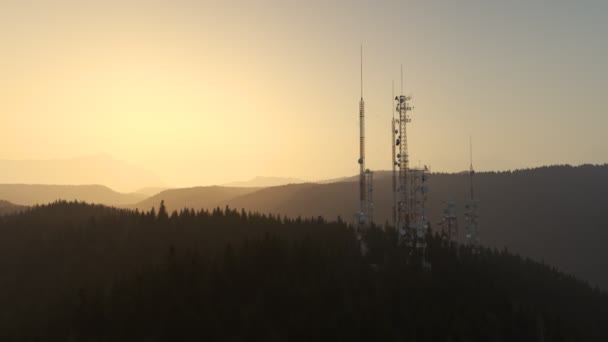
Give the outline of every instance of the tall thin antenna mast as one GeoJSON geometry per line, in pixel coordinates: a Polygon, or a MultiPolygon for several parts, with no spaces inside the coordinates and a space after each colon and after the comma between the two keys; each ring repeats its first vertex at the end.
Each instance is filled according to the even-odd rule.
{"type": "MultiPolygon", "coordinates": [[[[395,83],[393,79],[392,81],[392,91],[391,104],[391,108],[392,108],[393,104],[393,99],[395,96],[395,83]]],[[[392,117],[395,118],[395,110],[391,109],[392,117]]]]}
{"type": "Polygon", "coordinates": [[[473,162],[472,143],[472,137],[470,137],[470,173],[469,171],[470,179],[470,199],[469,203],[465,205],[466,235],[465,233],[466,243],[476,248],[480,245],[479,226],[478,220],[479,218],[478,207],[479,209],[479,201],[475,199],[474,194],[474,186],[473,182],[474,174],[473,162]]]}
{"type": "Polygon", "coordinates": [[[473,161],[472,144],[472,136],[470,136],[470,169],[473,169],[473,161]]]}
{"type": "Polygon", "coordinates": [[[360,168],[360,177],[359,181],[360,191],[360,209],[356,216],[358,220],[356,232],[357,238],[360,242],[360,246],[362,255],[367,254],[367,247],[363,238],[363,231],[370,227],[373,223],[373,172],[365,168],[365,105],[363,97],[363,48],[361,44],[361,66],[360,64],[361,96],[359,106],[360,132],[360,142],[359,140],[360,156],[358,161],[360,168]]]}
{"type": "Polygon", "coordinates": [[[473,178],[474,172],[473,163],[472,136],[470,136],[470,194],[471,200],[474,200],[474,195],[473,178]]]}
{"type": "Polygon", "coordinates": [[[361,64],[360,68],[361,76],[361,97],[359,105],[360,133],[360,156],[358,161],[360,168],[360,200],[359,225],[362,227],[367,227],[373,220],[373,201],[372,197],[373,193],[373,173],[365,167],[365,105],[363,97],[363,50],[361,44],[361,64]]]}
{"type": "Polygon", "coordinates": [[[360,70],[361,84],[361,95],[359,112],[360,126],[360,156],[359,160],[360,170],[360,223],[364,224],[366,219],[365,214],[367,211],[366,184],[365,177],[365,106],[363,98],[363,55],[362,44],[361,46],[360,64],[361,68],[360,70]]]}
{"type": "MultiPolygon", "coordinates": [[[[391,109],[392,115],[391,123],[392,147],[392,180],[393,202],[393,226],[397,229],[398,204],[397,193],[397,175],[396,168],[398,164],[396,154],[396,144],[395,146],[398,122],[395,116],[395,110],[391,109]]],[[[395,83],[393,79],[392,84],[392,88],[391,107],[392,109],[393,104],[393,100],[395,97],[395,83]]]]}
{"type": "Polygon", "coordinates": [[[403,96],[403,66],[401,63],[401,93],[403,96]]]}

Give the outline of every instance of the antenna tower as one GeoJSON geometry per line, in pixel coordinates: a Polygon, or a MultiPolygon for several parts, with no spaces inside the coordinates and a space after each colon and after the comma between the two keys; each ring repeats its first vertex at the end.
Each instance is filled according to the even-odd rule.
{"type": "MultiPolygon", "coordinates": [[[[391,127],[392,141],[391,143],[392,147],[392,181],[393,203],[393,226],[397,228],[398,218],[398,211],[399,203],[398,199],[397,176],[397,167],[399,164],[397,157],[396,148],[397,150],[396,142],[396,138],[399,131],[398,130],[399,122],[395,116],[395,111],[392,111],[391,127]]],[[[395,97],[394,82],[393,80],[392,87],[392,95],[391,100],[395,97]]]]}
{"type": "Polygon", "coordinates": [[[429,225],[426,214],[426,204],[428,189],[426,184],[428,180],[428,169],[425,165],[424,167],[414,168],[408,168],[409,212],[410,222],[409,226],[411,238],[412,246],[420,250],[424,251],[426,244],[426,233],[429,225]]]}
{"type": "Polygon", "coordinates": [[[478,247],[480,245],[479,230],[478,220],[479,218],[478,210],[479,206],[479,201],[475,199],[474,192],[474,170],[473,165],[472,142],[472,138],[470,138],[470,169],[469,173],[470,183],[470,198],[467,204],[465,204],[465,240],[467,244],[474,247],[478,247]]]}
{"type": "Polygon", "coordinates": [[[401,95],[394,97],[396,117],[392,118],[393,152],[393,170],[394,180],[393,184],[396,228],[399,233],[399,242],[416,249],[425,250],[425,237],[428,226],[425,210],[425,206],[428,189],[426,185],[428,178],[428,168],[409,168],[409,158],[407,136],[407,124],[412,122],[408,112],[414,109],[408,104],[412,97],[403,95],[403,70],[401,67],[401,95]]]}
{"type": "Polygon", "coordinates": [[[358,162],[360,167],[359,187],[360,197],[360,209],[358,215],[359,236],[361,230],[366,228],[373,223],[373,172],[365,168],[365,105],[363,97],[363,50],[361,46],[361,96],[359,104],[360,133],[359,150],[360,154],[358,162]]]}
{"type": "Polygon", "coordinates": [[[449,200],[446,204],[446,207],[444,208],[442,222],[441,220],[440,224],[442,231],[442,236],[445,241],[449,244],[459,244],[459,234],[457,218],[456,207],[454,201],[449,200]]]}
{"type": "MultiPolygon", "coordinates": [[[[395,108],[395,112],[397,116],[393,118],[393,135],[396,136],[393,140],[393,150],[397,150],[393,157],[394,162],[393,165],[396,169],[397,179],[394,190],[396,193],[396,228],[398,232],[400,243],[410,243],[412,238],[409,227],[410,220],[408,187],[408,159],[407,136],[407,123],[412,122],[407,112],[413,109],[408,104],[410,98],[403,95],[399,95],[394,98],[396,103],[395,108]]],[[[401,69],[401,93],[403,93],[403,74],[401,69]]]]}

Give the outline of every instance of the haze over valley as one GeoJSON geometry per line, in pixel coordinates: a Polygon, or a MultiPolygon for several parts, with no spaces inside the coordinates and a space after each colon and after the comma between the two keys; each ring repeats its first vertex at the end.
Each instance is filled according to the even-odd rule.
{"type": "Polygon", "coordinates": [[[0,341],[465,341],[608,341],[608,230],[605,205],[608,194],[608,148],[605,92],[608,75],[608,1],[481,1],[473,0],[281,1],[30,1],[0,0],[0,337],[0,341]]]}
{"type": "Polygon", "coordinates": [[[161,187],[166,185],[159,177],[150,172],[114,158],[108,155],[103,154],[65,159],[29,160],[0,160],[0,184],[31,184],[54,185],[103,185],[122,192],[134,192],[145,187],[161,187]]]}
{"type": "MultiPolygon", "coordinates": [[[[476,192],[483,201],[481,222],[484,226],[483,237],[484,245],[501,250],[505,247],[524,256],[539,260],[580,277],[603,288],[608,288],[608,275],[606,271],[608,256],[603,248],[608,232],[603,227],[603,216],[602,198],[608,197],[608,165],[585,165],[577,167],[558,166],[508,172],[478,172],[476,176],[476,192]]],[[[104,186],[0,185],[0,198],[18,206],[0,209],[5,212],[23,210],[25,205],[45,204],[58,200],[75,200],[141,210],[157,209],[163,200],[169,212],[186,208],[211,210],[228,206],[235,209],[292,217],[323,217],[328,220],[340,219],[352,223],[358,206],[357,195],[358,188],[357,177],[344,177],[336,180],[264,187],[234,186],[208,186],[170,189],[154,188],[148,194],[136,193],[121,193],[104,186]]],[[[456,202],[462,240],[464,232],[464,204],[468,195],[468,175],[464,173],[448,174],[431,174],[429,185],[433,191],[433,196],[429,196],[427,207],[432,229],[438,229],[447,200],[456,202]]],[[[377,171],[375,181],[375,222],[392,224],[391,172],[377,171]]]]}

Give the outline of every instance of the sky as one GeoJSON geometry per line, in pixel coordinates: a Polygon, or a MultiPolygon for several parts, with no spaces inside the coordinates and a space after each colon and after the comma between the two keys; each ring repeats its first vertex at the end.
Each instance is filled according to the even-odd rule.
{"type": "Polygon", "coordinates": [[[428,164],[434,172],[456,172],[469,168],[469,137],[473,138],[474,162],[477,170],[505,170],[554,164],[607,163],[608,155],[606,96],[608,69],[608,1],[284,1],[23,1],[1,0],[0,9],[0,159],[50,159],[105,154],[153,172],[171,186],[218,184],[260,176],[278,176],[317,180],[352,175],[358,173],[358,104],[360,97],[360,49],[363,45],[363,94],[366,104],[367,166],[374,170],[391,168],[390,121],[393,114],[393,84],[400,93],[400,69],[403,64],[403,89],[414,105],[408,140],[412,164],[428,164]]]}

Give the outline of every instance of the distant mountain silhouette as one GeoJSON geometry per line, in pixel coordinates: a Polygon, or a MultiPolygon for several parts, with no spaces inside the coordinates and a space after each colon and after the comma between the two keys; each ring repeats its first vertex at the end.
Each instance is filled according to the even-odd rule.
{"type": "Polygon", "coordinates": [[[273,177],[266,177],[259,176],[247,181],[239,181],[227,183],[222,185],[228,187],[267,187],[283,185],[290,184],[294,184],[305,183],[306,181],[299,179],[295,178],[273,177]]]}
{"type": "Polygon", "coordinates": [[[171,188],[163,187],[143,187],[145,188],[137,189],[134,193],[143,195],[144,196],[148,197],[153,196],[163,191],[168,190],[171,188]]]}
{"type": "Polygon", "coordinates": [[[171,203],[172,210],[182,209],[186,206],[190,208],[212,208],[225,205],[226,202],[234,198],[259,190],[261,188],[232,187],[211,186],[205,187],[197,187],[165,190],[130,207],[142,210],[149,210],[153,207],[158,207],[158,204],[163,200],[167,203],[171,203]]]}
{"type": "Polygon", "coordinates": [[[157,176],[147,171],[118,160],[106,155],[97,155],[70,159],[36,160],[0,160],[0,184],[38,184],[71,185],[103,184],[113,189],[126,192],[132,192],[139,188],[150,187],[159,187],[165,185],[157,176]]]}
{"type": "Polygon", "coordinates": [[[24,206],[16,205],[7,201],[3,200],[0,200],[0,215],[9,214],[10,214],[26,209],[26,207],[24,206]]]}
{"type": "MultiPolygon", "coordinates": [[[[328,179],[316,181],[315,183],[321,184],[325,184],[341,182],[348,182],[353,181],[351,182],[358,181],[359,177],[359,175],[355,175],[353,176],[340,177],[338,178],[328,179]]],[[[383,172],[385,171],[381,171],[379,172],[383,172]]]]}
{"type": "Polygon", "coordinates": [[[45,204],[59,200],[76,200],[116,206],[122,206],[138,202],[147,197],[144,195],[119,193],[105,186],[97,185],[36,185],[14,184],[0,184],[0,199],[6,200],[19,205],[26,205],[45,204]]]}
{"type": "MultiPolygon", "coordinates": [[[[608,249],[604,248],[608,241],[608,228],[605,223],[605,204],[608,197],[608,165],[596,166],[584,165],[579,167],[565,166],[555,166],[505,172],[480,172],[475,175],[475,194],[480,200],[481,239],[485,245],[501,249],[505,247],[514,252],[545,262],[608,289],[608,249]]],[[[326,184],[297,184],[249,190],[241,194],[228,188],[214,187],[170,190],[170,196],[164,192],[136,206],[142,209],[147,209],[164,199],[168,209],[179,209],[185,207],[206,208],[230,206],[236,208],[290,216],[321,217],[335,219],[340,216],[349,223],[358,207],[358,184],[351,181],[339,181],[326,184]]],[[[427,207],[432,227],[437,229],[445,202],[452,199],[456,202],[461,234],[464,228],[463,207],[468,195],[469,179],[466,173],[451,174],[434,174],[429,178],[430,194],[427,207]]],[[[392,219],[391,173],[387,171],[375,172],[374,186],[375,214],[376,222],[383,223],[392,219]]]]}

